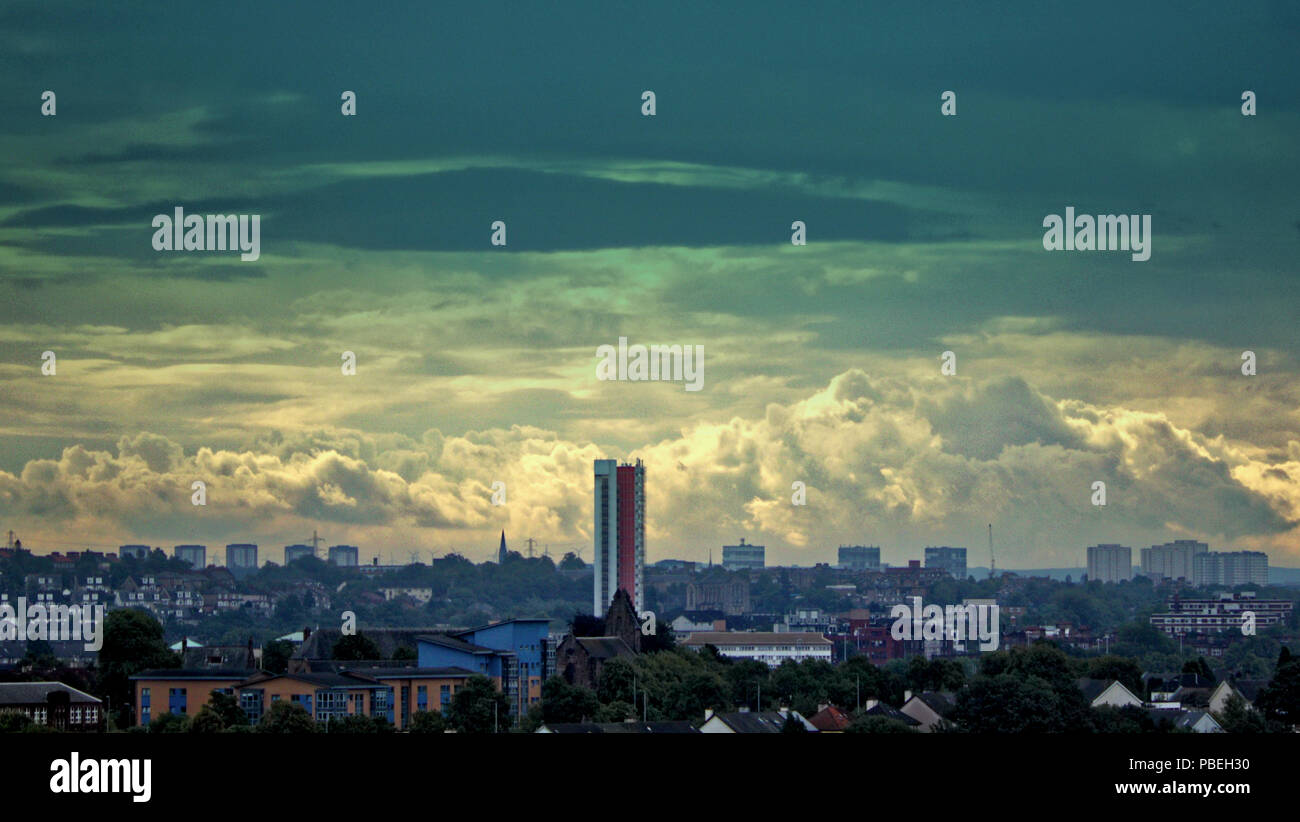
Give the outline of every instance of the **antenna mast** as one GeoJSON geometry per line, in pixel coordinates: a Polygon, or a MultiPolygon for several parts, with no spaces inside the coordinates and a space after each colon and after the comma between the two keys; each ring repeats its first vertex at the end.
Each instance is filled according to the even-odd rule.
{"type": "Polygon", "coordinates": [[[988,538],[990,557],[990,568],[989,577],[992,578],[995,576],[996,568],[996,564],[993,546],[992,523],[988,523],[988,538]]]}

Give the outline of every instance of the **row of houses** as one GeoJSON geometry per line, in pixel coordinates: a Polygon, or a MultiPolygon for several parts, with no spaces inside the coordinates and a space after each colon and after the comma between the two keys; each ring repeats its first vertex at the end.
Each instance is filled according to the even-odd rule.
{"type": "Polygon", "coordinates": [[[61,605],[91,607],[98,605],[107,609],[128,607],[145,610],[161,621],[196,622],[205,617],[242,610],[259,617],[269,617],[279,603],[291,596],[311,602],[313,608],[329,609],[331,602],[330,592],[320,582],[298,581],[284,585],[272,594],[239,590],[236,578],[226,568],[210,567],[200,571],[171,572],[130,576],[113,588],[107,576],[96,574],[79,576],[66,585],[63,575],[50,573],[24,575],[21,585],[0,592],[0,603],[17,607],[20,596],[27,604],[61,605]]]}

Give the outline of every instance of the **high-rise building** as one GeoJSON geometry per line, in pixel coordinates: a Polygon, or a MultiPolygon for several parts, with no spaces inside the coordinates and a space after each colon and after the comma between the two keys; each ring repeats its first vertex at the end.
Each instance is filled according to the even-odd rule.
{"type": "Polygon", "coordinates": [[[875,571],[880,569],[880,548],[876,546],[839,546],[838,551],[838,567],[842,569],[855,570],[868,570],[875,571]]]}
{"type": "Polygon", "coordinates": [[[1268,584],[1268,558],[1266,553],[1254,551],[1239,551],[1237,552],[1208,552],[1196,554],[1193,559],[1193,583],[1197,585],[1214,585],[1233,586],[1247,584],[1254,584],[1264,586],[1268,584]]]}
{"type": "Polygon", "coordinates": [[[174,556],[178,559],[189,562],[192,568],[196,570],[203,570],[206,566],[206,545],[189,544],[187,545],[176,545],[174,548],[174,556]]]}
{"type": "Polygon", "coordinates": [[[1176,540],[1170,543],[1141,549],[1141,565],[1143,575],[1157,579],[1195,581],[1194,559],[1196,555],[1208,552],[1208,544],[1193,540],[1176,540]]]}
{"type": "Polygon", "coordinates": [[[284,564],[287,566],[296,560],[301,558],[315,555],[315,551],[312,546],[303,544],[285,545],[284,554],[284,564]]]}
{"type": "Polygon", "coordinates": [[[1087,547],[1087,572],[1088,580],[1106,583],[1116,583],[1132,579],[1132,551],[1131,547],[1115,544],[1100,544],[1087,547]]]}
{"type": "Polygon", "coordinates": [[[967,549],[963,547],[938,546],[924,548],[925,567],[942,569],[957,579],[965,580],[967,576],[967,549]]]}
{"type": "Polygon", "coordinates": [[[634,464],[618,465],[615,460],[595,460],[594,465],[594,535],[595,549],[593,589],[593,613],[601,617],[605,614],[616,591],[621,588],[629,594],[638,613],[643,609],[643,591],[642,580],[645,548],[644,467],[640,459],[634,464]]]}
{"type": "Polygon", "coordinates": [[[258,546],[254,544],[227,544],[226,549],[226,566],[234,576],[238,576],[250,574],[256,571],[258,567],[258,546]]]}
{"type": "Polygon", "coordinates": [[[119,547],[119,557],[122,558],[132,557],[138,559],[147,559],[151,551],[150,546],[146,545],[132,544],[130,545],[123,545],[119,547]]]}
{"type": "Polygon", "coordinates": [[[357,546],[347,545],[335,545],[328,548],[328,560],[331,565],[343,567],[357,567],[359,564],[359,551],[357,546]]]}
{"type": "Polygon", "coordinates": [[[730,571],[741,570],[762,570],[765,566],[765,546],[761,545],[746,544],[745,539],[741,537],[739,545],[723,546],[722,557],[722,564],[725,569],[730,571]]]}

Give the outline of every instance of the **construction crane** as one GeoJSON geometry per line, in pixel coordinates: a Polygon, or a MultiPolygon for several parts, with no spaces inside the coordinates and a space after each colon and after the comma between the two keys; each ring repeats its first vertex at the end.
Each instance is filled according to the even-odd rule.
{"type": "Polygon", "coordinates": [[[995,577],[996,573],[996,563],[994,555],[992,529],[992,524],[988,523],[988,538],[990,557],[990,565],[989,578],[991,579],[995,577]]]}

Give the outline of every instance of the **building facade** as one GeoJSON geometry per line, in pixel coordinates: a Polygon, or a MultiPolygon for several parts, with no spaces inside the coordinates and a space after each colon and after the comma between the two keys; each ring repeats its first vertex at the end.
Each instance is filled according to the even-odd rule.
{"type": "Polygon", "coordinates": [[[686,611],[720,611],[726,615],[742,615],[751,612],[750,585],[746,580],[712,583],[687,583],[686,588],[686,611]]]}
{"type": "Polygon", "coordinates": [[[315,556],[315,552],[312,546],[301,544],[289,545],[284,547],[284,563],[286,567],[293,562],[301,558],[315,556]]]}
{"type": "Polygon", "coordinates": [[[866,570],[875,571],[880,569],[880,548],[876,546],[839,546],[838,550],[837,563],[839,568],[849,570],[866,570]]]}
{"type": "Polygon", "coordinates": [[[194,570],[203,570],[206,566],[206,545],[189,544],[187,545],[176,545],[174,548],[174,554],[175,558],[188,562],[194,570]]]}
{"type": "Polygon", "coordinates": [[[615,460],[596,460],[594,464],[594,531],[595,553],[593,567],[593,615],[604,615],[617,590],[623,589],[629,594],[638,613],[643,609],[643,581],[645,546],[644,466],[640,459],[634,464],[618,465],[615,460]]]}
{"type": "Polygon", "coordinates": [[[227,544],[226,549],[226,567],[237,577],[254,573],[258,567],[258,546],[254,544],[227,544]]]}
{"type": "Polygon", "coordinates": [[[357,546],[347,545],[335,545],[328,548],[328,560],[330,564],[341,567],[357,567],[359,564],[359,550],[357,546]]]}
{"type": "Polygon", "coordinates": [[[722,562],[723,568],[730,571],[743,570],[762,570],[765,566],[765,546],[760,545],[746,544],[745,539],[741,537],[739,545],[723,546],[722,562]]]}
{"type": "Polygon", "coordinates": [[[1114,544],[1100,544],[1087,547],[1087,570],[1088,580],[1106,583],[1116,583],[1132,579],[1132,551],[1131,547],[1114,544]]]}
{"type": "Polygon", "coordinates": [[[924,552],[925,568],[937,568],[945,571],[955,578],[965,580],[967,576],[967,549],[962,547],[937,546],[939,547],[925,547],[924,552]]]}
{"type": "Polygon", "coordinates": [[[1212,585],[1233,586],[1249,584],[1264,586],[1268,585],[1268,557],[1266,553],[1255,551],[1239,551],[1235,552],[1206,552],[1196,554],[1193,558],[1193,582],[1197,585],[1212,585]]]}
{"type": "Polygon", "coordinates": [[[818,633],[778,632],[703,632],[691,634],[682,644],[688,648],[699,650],[708,645],[714,646],[720,655],[730,658],[755,660],[776,668],[786,660],[801,662],[810,658],[832,662],[833,643],[818,633]]]}
{"type": "Polygon", "coordinates": [[[1195,578],[1195,556],[1208,552],[1208,544],[1192,540],[1176,540],[1162,545],[1155,545],[1141,550],[1141,565],[1143,574],[1157,580],[1184,580],[1192,583],[1195,578]]]}

